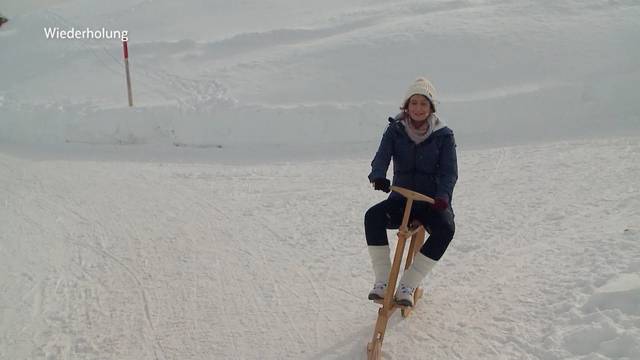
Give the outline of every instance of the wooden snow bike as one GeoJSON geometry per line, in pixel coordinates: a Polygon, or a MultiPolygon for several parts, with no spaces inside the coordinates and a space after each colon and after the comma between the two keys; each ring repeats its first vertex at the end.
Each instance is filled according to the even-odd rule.
{"type": "MultiPolygon", "coordinates": [[[[425,229],[421,224],[417,223],[409,224],[409,220],[412,206],[414,201],[421,201],[433,204],[434,199],[419,193],[400,187],[392,186],[391,190],[403,195],[407,200],[405,207],[402,221],[397,234],[398,240],[385,294],[384,299],[374,301],[382,305],[378,311],[378,316],[372,340],[367,346],[367,360],[377,360],[381,359],[381,349],[388,321],[396,309],[401,308],[402,317],[405,318],[410,315],[413,308],[397,305],[393,300],[396,288],[398,277],[407,239],[411,238],[410,245],[405,263],[405,271],[409,268],[413,261],[415,254],[421,247],[424,242],[425,234],[425,229]]],[[[423,289],[419,287],[414,291],[414,307],[423,294],[423,289]]]]}

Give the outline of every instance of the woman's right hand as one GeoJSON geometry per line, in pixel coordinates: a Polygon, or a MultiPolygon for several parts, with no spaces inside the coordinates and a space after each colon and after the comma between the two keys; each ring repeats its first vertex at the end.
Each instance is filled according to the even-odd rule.
{"type": "Polygon", "coordinates": [[[374,179],[372,183],[375,190],[379,190],[389,194],[390,191],[390,184],[391,186],[390,180],[389,180],[385,178],[376,178],[378,179],[374,179]]]}

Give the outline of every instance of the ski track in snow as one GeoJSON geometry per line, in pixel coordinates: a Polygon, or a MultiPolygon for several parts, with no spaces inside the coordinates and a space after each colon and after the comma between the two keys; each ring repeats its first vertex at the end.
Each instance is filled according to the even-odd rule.
{"type": "MultiPolygon", "coordinates": [[[[362,226],[364,211],[385,196],[371,190],[366,181],[369,159],[242,165],[26,160],[0,154],[0,359],[42,358],[49,359],[362,359],[376,319],[376,307],[365,299],[372,279],[362,226]]],[[[460,178],[454,197],[457,232],[450,249],[425,284],[425,297],[409,319],[402,320],[397,313],[390,322],[383,347],[384,359],[589,359],[640,358],[640,175],[640,138],[621,138],[467,151],[459,153],[460,178]]]]}

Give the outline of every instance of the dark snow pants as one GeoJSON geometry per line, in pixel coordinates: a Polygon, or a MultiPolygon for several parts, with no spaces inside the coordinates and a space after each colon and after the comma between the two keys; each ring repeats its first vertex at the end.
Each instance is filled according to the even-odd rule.
{"type": "MultiPolygon", "coordinates": [[[[420,250],[422,254],[436,261],[440,259],[446,250],[453,237],[455,230],[454,216],[451,209],[440,211],[432,209],[429,205],[423,202],[414,202],[411,213],[410,220],[417,220],[424,226],[429,229],[430,235],[420,250]]],[[[388,245],[387,229],[398,229],[401,224],[405,205],[407,199],[387,199],[373,206],[366,212],[364,222],[367,245],[374,246],[388,245]]]]}

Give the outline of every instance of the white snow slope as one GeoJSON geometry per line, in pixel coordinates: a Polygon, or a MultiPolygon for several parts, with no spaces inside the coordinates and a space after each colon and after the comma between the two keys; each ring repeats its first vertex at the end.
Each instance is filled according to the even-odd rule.
{"type": "MultiPolygon", "coordinates": [[[[372,335],[378,307],[365,299],[373,279],[363,234],[363,212],[385,196],[362,181],[369,162],[363,159],[234,166],[230,165],[70,161],[31,161],[0,154],[0,315],[0,359],[364,359],[365,347],[372,335]]],[[[457,234],[447,253],[426,282],[426,296],[408,320],[394,314],[383,347],[384,359],[640,359],[640,138],[635,138],[510,147],[462,152],[460,159],[461,176],[456,192],[457,234]]]]}
{"type": "MultiPolygon", "coordinates": [[[[460,146],[486,146],[640,133],[640,104],[636,97],[640,74],[640,4],[634,0],[530,0],[526,1],[478,0],[396,1],[362,0],[300,1],[296,0],[216,1],[72,1],[16,1],[4,11],[11,20],[0,29],[0,111],[0,142],[18,144],[144,144],[210,147],[235,154],[238,147],[291,144],[320,146],[319,150],[377,142],[388,115],[394,115],[407,85],[420,74],[430,77],[438,90],[441,113],[454,127],[460,146]],[[116,40],[46,40],[43,28],[128,30],[135,109],[127,108],[121,44],[116,40]]],[[[370,152],[369,146],[357,145],[361,155],[370,152]]],[[[275,151],[276,155],[288,155],[290,150],[275,151]]]]}
{"type": "Polygon", "coordinates": [[[640,105],[636,89],[640,79],[640,2],[633,0],[475,0],[393,1],[367,0],[129,1],[13,0],[0,3],[0,12],[11,20],[0,28],[0,359],[360,359],[371,336],[377,308],[365,299],[372,280],[363,228],[363,213],[385,195],[371,190],[365,177],[388,115],[394,115],[408,83],[421,74],[430,77],[438,88],[440,113],[457,135],[460,177],[454,196],[457,232],[448,252],[426,282],[426,296],[409,319],[392,318],[383,347],[384,359],[640,359],[640,105]],[[135,108],[127,108],[120,43],[115,40],[46,40],[42,27],[129,30],[135,108]]]}

